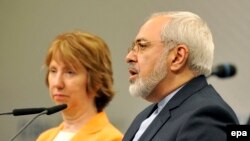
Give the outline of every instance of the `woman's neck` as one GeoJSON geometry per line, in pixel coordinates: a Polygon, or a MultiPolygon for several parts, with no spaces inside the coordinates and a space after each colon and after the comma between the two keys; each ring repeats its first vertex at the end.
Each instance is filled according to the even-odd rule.
{"type": "Polygon", "coordinates": [[[71,132],[76,132],[80,130],[89,120],[97,114],[97,112],[98,111],[94,110],[81,111],[83,110],[76,112],[68,112],[63,113],[64,124],[64,128],[61,130],[71,132]]]}

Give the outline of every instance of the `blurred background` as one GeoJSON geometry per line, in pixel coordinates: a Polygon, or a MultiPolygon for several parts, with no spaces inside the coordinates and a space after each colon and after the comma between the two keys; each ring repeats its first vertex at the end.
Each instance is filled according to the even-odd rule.
{"type": "MultiPolygon", "coordinates": [[[[250,4],[250,0],[156,0],[152,1],[138,0],[128,0],[124,1],[114,0],[107,0],[103,1],[97,0],[36,0],[24,0],[20,1],[10,0],[0,0],[0,89],[0,113],[12,111],[15,108],[44,107],[49,107],[54,105],[49,96],[47,88],[45,84],[45,72],[42,68],[42,66],[47,49],[53,39],[59,34],[66,32],[80,29],[100,36],[106,41],[110,48],[112,53],[116,95],[106,110],[112,123],[116,126],[124,133],[135,116],[145,107],[150,104],[139,98],[130,97],[128,90],[128,75],[127,66],[124,60],[127,50],[138,31],[139,27],[143,24],[145,20],[151,13],[160,11],[181,10],[190,11],[198,14],[207,22],[213,32],[215,45],[215,56],[214,65],[225,63],[231,63],[235,65],[237,69],[237,74],[231,78],[221,79],[215,76],[210,77],[208,80],[235,111],[239,119],[241,124],[245,124],[250,114],[249,106],[250,92],[249,85],[250,75],[248,71],[250,64],[249,58],[250,48],[248,41],[250,36],[250,18],[249,14],[250,4]]],[[[60,113],[48,116],[44,115],[32,122],[16,140],[25,141],[34,140],[40,132],[61,122],[60,113]]],[[[14,136],[22,126],[35,116],[19,116],[17,117],[11,116],[0,116],[0,140],[7,140],[14,136]]]]}

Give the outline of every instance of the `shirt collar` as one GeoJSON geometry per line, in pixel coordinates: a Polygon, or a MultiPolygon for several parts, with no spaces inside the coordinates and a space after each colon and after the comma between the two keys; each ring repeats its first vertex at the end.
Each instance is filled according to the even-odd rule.
{"type": "Polygon", "coordinates": [[[157,104],[158,108],[158,112],[160,112],[163,108],[170,100],[184,85],[180,87],[179,88],[172,92],[163,99],[157,104]]]}

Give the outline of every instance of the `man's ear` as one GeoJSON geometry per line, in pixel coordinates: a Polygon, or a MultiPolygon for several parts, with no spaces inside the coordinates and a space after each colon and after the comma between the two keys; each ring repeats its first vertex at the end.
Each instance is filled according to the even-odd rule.
{"type": "Polygon", "coordinates": [[[178,46],[174,48],[170,51],[172,55],[171,56],[171,60],[172,58],[170,68],[172,71],[177,71],[182,69],[186,65],[189,54],[189,51],[186,45],[181,44],[179,45],[178,46]]]}

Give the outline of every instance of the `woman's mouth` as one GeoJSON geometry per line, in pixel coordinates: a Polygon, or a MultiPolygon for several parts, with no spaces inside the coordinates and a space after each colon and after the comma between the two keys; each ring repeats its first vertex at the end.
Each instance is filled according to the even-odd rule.
{"type": "Polygon", "coordinates": [[[68,96],[64,94],[53,94],[53,99],[60,102],[62,101],[66,101],[64,100],[69,97],[70,96],[68,96]]]}

